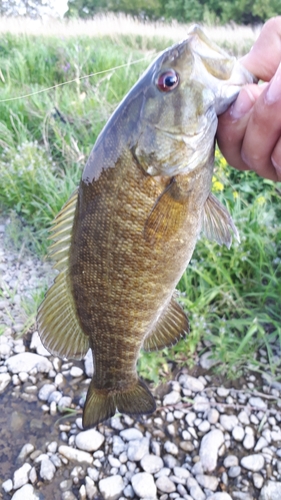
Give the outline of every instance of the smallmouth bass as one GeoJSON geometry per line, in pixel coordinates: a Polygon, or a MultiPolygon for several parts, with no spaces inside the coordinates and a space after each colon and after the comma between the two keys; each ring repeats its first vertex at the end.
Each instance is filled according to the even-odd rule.
{"type": "Polygon", "coordinates": [[[238,238],[236,227],[226,209],[210,192],[214,161],[214,141],[217,125],[217,115],[223,112],[235,99],[242,85],[253,81],[253,77],[235,60],[210,41],[199,27],[195,26],[184,41],[165,50],[148,68],[117,108],[100,134],[86,164],[80,184],[56,218],[52,231],[54,242],[49,252],[59,273],[39,309],[37,320],[39,333],[44,346],[54,355],[65,358],[82,359],[91,347],[94,364],[94,375],[89,387],[83,413],[83,427],[92,427],[114,415],[116,411],[134,415],[152,413],[155,409],[155,400],[144,382],[137,377],[136,365],[140,349],[155,350],[170,346],[186,335],[189,329],[187,316],[174,297],[174,290],[190,260],[199,234],[203,230],[206,236],[230,247],[232,232],[238,238]]]}

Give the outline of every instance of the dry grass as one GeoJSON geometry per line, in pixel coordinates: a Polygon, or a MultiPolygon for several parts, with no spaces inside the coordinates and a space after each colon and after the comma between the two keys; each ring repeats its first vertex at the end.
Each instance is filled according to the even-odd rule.
{"type": "MultiPolygon", "coordinates": [[[[27,35],[50,36],[73,37],[86,35],[92,37],[110,36],[113,39],[121,35],[130,35],[146,37],[159,37],[177,41],[185,37],[190,25],[180,24],[174,21],[170,23],[156,22],[143,22],[137,19],[121,14],[109,14],[103,15],[98,15],[90,20],[83,20],[79,19],[71,20],[63,20],[48,18],[35,20],[26,18],[0,18],[0,33],[10,33],[18,35],[27,35]]],[[[205,31],[214,41],[227,44],[234,45],[246,40],[248,44],[254,42],[260,31],[260,27],[253,27],[239,26],[232,24],[224,26],[204,26],[205,31]]]]}

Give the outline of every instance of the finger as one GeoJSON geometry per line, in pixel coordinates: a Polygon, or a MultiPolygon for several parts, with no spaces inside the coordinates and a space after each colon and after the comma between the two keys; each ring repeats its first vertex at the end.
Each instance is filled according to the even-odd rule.
{"type": "Polygon", "coordinates": [[[262,91],[261,86],[253,85],[246,85],[241,91],[236,101],[224,114],[219,117],[218,125],[217,138],[218,144],[221,151],[230,165],[241,170],[249,169],[248,165],[244,163],[241,157],[241,149],[251,110],[262,91]]]}
{"type": "Polygon", "coordinates": [[[241,157],[248,167],[255,171],[262,176],[274,180],[278,180],[278,176],[275,168],[271,160],[273,152],[281,135],[281,64],[280,64],[272,80],[265,90],[257,100],[250,114],[246,129],[241,151],[241,157]]]}
{"type": "Polygon", "coordinates": [[[279,139],[274,149],[272,154],[271,159],[273,166],[275,169],[278,180],[281,181],[281,139],[279,139]]]}
{"type": "Polygon", "coordinates": [[[269,81],[274,75],[281,60],[281,16],[278,16],[271,19],[265,23],[257,40],[248,54],[239,60],[250,72],[263,81],[269,81]]]}

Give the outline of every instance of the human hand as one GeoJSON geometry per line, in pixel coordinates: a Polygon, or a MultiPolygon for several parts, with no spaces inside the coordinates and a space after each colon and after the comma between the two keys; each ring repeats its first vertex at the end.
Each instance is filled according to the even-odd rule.
{"type": "Polygon", "coordinates": [[[281,15],[266,22],[257,40],[249,53],[239,60],[247,69],[257,77],[267,83],[260,85],[247,85],[242,88],[237,99],[227,111],[219,117],[217,137],[219,147],[229,164],[238,169],[243,170],[251,169],[261,176],[269,179],[281,181],[281,15]]]}

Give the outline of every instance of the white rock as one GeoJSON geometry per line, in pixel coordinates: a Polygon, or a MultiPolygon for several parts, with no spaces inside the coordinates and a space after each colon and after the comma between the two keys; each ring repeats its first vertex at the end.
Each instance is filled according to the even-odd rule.
{"type": "Polygon", "coordinates": [[[198,432],[199,431],[205,434],[207,431],[208,433],[211,427],[210,422],[206,420],[204,420],[199,424],[198,428],[198,432]]]}
{"type": "Polygon", "coordinates": [[[230,432],[233,431],[234,427],[238,425],[238,418],[234,415],[221,415],[220,419],[220,423],[225,430],[230,432]]]}
{"type": "Polygon", "coordinates": [[[93,452],[99,449],[103,443],[105,439],[103,435],[94,429],[90,429],[81,432],[76,435],[75,440],[76,446],[80,449],[89,452],[93,452]]]}
{"type": "Polygon", "coordinates": [[[174,482],[169,479],[169,477],[163,475],[156,480],[156,486],[161,492],[166,493],[171,493],[177,490],[174,482]]]}
{"type": "Polygon", "coordinates": [[[35,450],[34,445],[30,443],[26,443],[22,448],[18,456],[18,460],[20,461],[24,461],[27,457],[30,454],[35,450]]]}
{"type": "Polygon", "coordinates": [[[260,397],[250,397],[249,400],[249,404],[253,407],[257,408],[260,410],[266,410],[267,408],[267,403],[260,397]]]}
{"type": "Polygon", "coordinates": [[[11,357],[6,360],[5,364],[10,372],[14,374],[21,372],[25,372],[29,373],[31,371],[35,369],[39,372],[46,373],[52,369],[52,365],[50,361],[44,357],[37,354],[28,352],[24,352],[11,357]]]}
{"type": "Polygon", "coordinates": [[[202,439],[200,447],[199,454],[203,469],[206,472],[211,472],[215,469],[217,465],[218,453],[221,446],[224,442],[224,436],[222,432],[218,429],[214,429],[207,434],[206,433],[202,439]]]}
{"type": "Polygon", "coordinates": [[[0,376],[0,394],[3,393],[10,382],[11,380],[11,375],[10,377],[9,373],[1,373],[0,376]]]}
{"type": "Polygon", "coordinates": [[[238,418],[241,424],[245,425],[249,425],[250,423],[249,417],[247,412],[244,410],[243,410],[238,414],[238,418]]]}
{"type": "Polygon", "coordinates": [[[244,448],[248,450],[253,449],[255,445],[255,440],[254,436],[250,434],[246,434],[244,439],[243,444],[244,448]]]}
{"type": "Polygon", "coordinates": [[[229,468],[231,467],[238,466],[238,460],[237,456],[233,455],[228,455],[224,460],[223,464],[225,468],[229,468]]]}
{"type": "Polygon", "coordinates": [[[83,463],[90,465],[92,465],[93,461],[93,457],[87,452],[72,448],[72,447],[64,445],[60,445],[58,450],[60,454],[67,458],[69,460],[74,462],[83,463]]]}
{"type": "Polygon", "coordinates": [[[93,376],[94,371],[93,362],[93,358],[91,349],[89,349],[84,359],[84,366],[87,377],[92,378],[93,376]]]}
{"type": "Polygon", "coordinates": [[[53,463],[49,458],[46,458],[41,461],[40,470],[40,476],[41,476],[43,480],[51,481],[55,475],[56,469],[53,463]]]}
{"type": "Polygon", "coordinates": [[[25,463],[25,464],[14,472],[13,479],[13,488],[16,489],[20,488],[27,483],[28,483],[29,477],[28,479],[28,475],[31,469],[31,465],[27,463],[25,463]]]}
{"type": "Polygon", "coordinates": [[[12,497],[12,499],[10,500],[38,500],[38,496],[35,493],[33,486],[30,484],[25,484],[25,485],[16,491],[12,497]]]}
{"type": "Polygon", "coordinates": [[[147,497],[150,498],[156,498],[156,495],[157,489],[152,475],[146,472],[142,472],[144,473],[138,473],[132,476],[131,482],[135,493],[138,497],[143,498],[147,497]]]}
{"type": "Polygon", "coordinates": [[[244,468],[253,472],[257,472],[263,469],[265,462],[263,455],[259,454],[253,454],[255,455],[250,455],[246,456],[241,459],[241,464],[244,468]]]}
{"type": "Polygon", "coordinates": [[[151,454],[146,454],[141,460],[141,465],[144,471],[153,474],[157,473],[164,465],[164,463],[161,457],[151,454]]]}
{"type": "Polygon", "coordinates": [[[94,481],[88,476],[86,476],[85,479],[85,485],[87,497],[89,500],[93,500],[97,495],[97,488],[95,485],[94,481]]]}
{"type": "MultiPolygon", "coordinates": [[[[258,489],[261,489],[263,485],[264,481],[264,479],[262,475],[258,473],[254,473],[253,476],[253,482],[254,486],[258,489]]],[[[280,490],[280,494],[281,496],[281,492],[280,490]]]]}
{"type": "Polygon", "coordinates": [[[11,479],[10,479],[6,480],[6,481],[2,483],[2,488],[6,493],[10,492],[13,488],[13,483],[11,479]]]}
{"type": "Polygon", "coordinates": [[[261,436],[258,440],[254,449],[255,452],[261,451],[264,448],[268,446],[268,441],[263,437],[265,436],[261,436]]]}
{"type": "Polygon", "coordinates": [[[50,352],[44,347],[42,343],[38,332],[36,331],[35,331],[32,336],[30,345],[30,349],[35,349],[38,355],[45,356],[47,357],[51,356],[50,352]]]}
{"type": "Polygon", "coordinates": [[[163,401],[163,405],[165,406],[174,405],[180,402],[181,398],[181,396],[179,392],[174,390],[164,396],[163,401]]]}
{"type": "Polygon", "coordinates": [[[208,497],[208,500],[232,500],[232,498],[228,493],[222,492],[218,492],[213,494],[208,497]]]}
{"type": "Polygon", "coordinates": [[[194,377],[184,374],[183,374],[179,377],[179,381],[182,386],[186,389],[188,389],[192,391],[193,392],[202,392],[204,389],[204,384],[198,379],[194,377]]]}
{"type": "Polygon", "coordinates": [[[79,377],[83,375],[83,371],[80,367],[74,366],[72,367],[71,367],[70,371],[70,375],[73,377],[79,377]]]}
{"type": "Polygon", "coordinates": [[[216,424],[218,422],[219,418],[219,411],[214,408],[212,408],[208,411],[207,416],[208,420],[210,424],[216,424]]]}
{"type": "Polygon", "coordinates": [[[117,456],[118,456],[122,453],[127,449],[127,446],[119,435],[114,435],[113,438],[113,454],[117,456]]]}
{"type": "Polygon", "coordinates": [[[200,360],[199,361],[200,365],[203,369],[208,370],[217,364],[219,361],[212,358],[213,354],[211,351],[207,351],[200,356],[200,360]]]}
{"type": "Polygon", "coordinates": [[[196,500],[205,500],[206,498],[206,497],[201,488],[198,484],[196,480],[193,478],[191,477],[187,479],[187,483],[186,483],[190,493],[191,497],[196,500]]]}
{"type": "Polygon", "coordinates": [[[272,481],[267,481],[265,485],[263,487],[260,494],[259,500],[280,500],[281,496],[281,483],[279,480],[278,482],[272,481]]]}
{"type": "Polygon", "coordinates": [[[217,393],[219,397],[223,397],[224,398],[228,396],[230,391],[229,389],[222,387],[221,387],[217,389],[217,393]]]}
{"type": "Polygon", "coordinates": [[[173,442],[169,441],[165,441],[164,446],[165,451],[170,454],[174,455],[178,455],[178,447],[173,442]]]}
{"type": "Polygon", "coordinates": [[[133,462],[138,461],[140,461],[145,455],[149,453],[149,440],[148,438],[144,438],[140,440],[134,440],[129,442],[127,453],[128,459],[133,462]]]}
{"type": "Polygon", "coordinates": [[[194,398],[194,401],[193,408],[195,412],[204,412],[209,410],[210,408],[210,403],[209,399],[205,396],[196,395],[194,398]]]}
{"type": "Polygon", "coordinates": [[[176,476],[182,479],[188,479],[186,478],[190,477],[190,472],[186,469],[182,467],[176,467],[178,466],[174,467],[174,472],[175,476],[176,476]]]}
{"type": "Polygon", "coordinates": [[[245,432],[242,426],[238,425],[237,425],[233,428],[232,433],[232,435],[235,440],[239,442],[243,441],[245,434],[245,432]]]}
{"type": "Polygon", "coordinates": [[[99,489],[102,495],[104,500],[115,500],[119,499],[123,490],[125,485],[124,486],[123,478],[119,475],[115,475],[106,478],[99,481],[99,489]]]}
{"type": "Polygon", "coordinates": [[[40,389],[38,393],[38,398],[42,401],[47,401],[50,396],[56,389],[55,385],[53,384],[44,384],[40,389]]]}
{"type": "Polygon", "coordinates": [[[219,479],[216,477],[208,475],[200,474],[196,475],[196,477],[198,483],[201,487],[206,488],[212,491],[214,491],[216,490],[219,483],[219,479]]]}
{"type": "Polygon", "coordinates": [[[135,440],[139,440],[143,438],[143,434],[138,430],[134,428],[127,428],[129,429],[125,429],[120,432],[120,436],[127,441],[135,440]]]}

